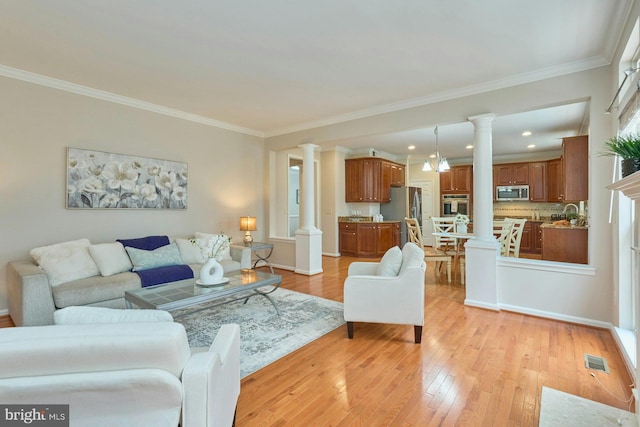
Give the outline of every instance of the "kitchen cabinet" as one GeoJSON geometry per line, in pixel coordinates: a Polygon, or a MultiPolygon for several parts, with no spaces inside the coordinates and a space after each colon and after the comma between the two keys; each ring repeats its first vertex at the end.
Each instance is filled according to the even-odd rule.
{"type": "Polygon", "coordinates": [[[389,163],[391,166],[391,186],[398,187],[405,186],[405,167],[402,165],[394,163],[389,163]]]}
{"type": "Polygon", "coordinates": [[[339,250],[342,255],[346,255],[357,256],[357,244],[358,240],[357,235],[357,223],[339,222],[339,250]]]}
{"type": "Polygon", "coordinates": [[[404,185],[405,179],[404,166],[379,158],[356,158],[345,160],[345,202],[390,202],[390,188],[393,186],[400,186],[404,185]]]}
{"type": "Polygon", "coordinates": [[[520,253],[541,254],[541,234],[540,227],[543,221],[535,221],[527,220],[524,225],[522,235],[520,247],[520,253]]]}
{"type": "Polygon", "coordinates": [[[400,246],[401,233],[400,222],[339,222],[339,250],[342,255],[347,255],[363,257],[380,257],[389,249],[394,246],[400,246]]]}
{"type": "Polygon", "coordinates": [[[588,229],[580,227],[548,227],[542,227],[542,260],[585,264],[588,264],[588,229]]]}
{"type": "Polygon", "coordinates": [[[576,202],[588,199],[588,135],[563,138],[562,149],[562,164],[564,184],[564,202],[576,202]]]}
{"type": "Polygon", "coordinates": [[[494,166],[494,185],[529,185],[529,163],[514,163],[512,164],[500,164],[494,166]]]}
{"type": "Polygon", "coordinates": [[[464,166],[452,166],[449,171],[441,172],[440,174],[440,186],[441,194],[471,194],[472,190],[472,165],[468,165],[464,166]]]}
{"type": "Polygon", "coordinates": [[[547,202],[547,162],[532,162],[528,164],[529,180],[529,200],[532,202],[547,202]]]}
{"type": "Polygon", "coordinates": [[[562,202],[564,199],[564,186],[562,169],[562,159],[556,159],[547,161],[547,201],[554,203],[562,202]]]}

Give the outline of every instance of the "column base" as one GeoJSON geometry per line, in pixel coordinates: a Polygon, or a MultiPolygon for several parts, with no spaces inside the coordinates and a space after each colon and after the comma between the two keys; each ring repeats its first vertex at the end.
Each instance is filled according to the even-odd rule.
{"type": "Polygon", "coordinates": [[[323,272],[322,265],[322,231],[318,229],[314,228],[312,229],[299,229],[295,231],[296,245],[296,263],[294,272],[298,274],[309,275],[315,275],[323,272]]]}
{"type": "Polygon", "coordinates": [[[499,311],[497,285],[497,260],[500,248],[499,244],[495,239],[491,240],[485,240],[471,239],[465,244],[466,282],[466,292],[465,305],[473,306],[487,309],[499,311]]]}

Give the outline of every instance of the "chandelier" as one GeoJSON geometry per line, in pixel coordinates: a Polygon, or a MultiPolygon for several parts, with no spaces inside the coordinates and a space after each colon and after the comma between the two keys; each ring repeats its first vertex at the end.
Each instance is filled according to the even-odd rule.
{"type": "Polygon", "coordinates": [[[438,146],[438,127],[436,126],[434,130],[434,133],[436,137],[436,143],[435,145],[436,149],[435,154],[431,156],[434,160],[425,160],[422,170],[425,171],[432,171],[443,172],[451,169],[445,157],[442,157],[439,151],[438,146]]]}

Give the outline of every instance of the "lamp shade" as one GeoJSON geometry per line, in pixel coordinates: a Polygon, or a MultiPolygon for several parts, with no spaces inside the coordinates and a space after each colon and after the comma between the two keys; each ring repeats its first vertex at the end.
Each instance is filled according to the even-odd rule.
{"type": "Polygon", "coordinates": [[[243,231],[256,231],[256,217],[248,216],[242,216],[240,219],[240,230],[243,231]]]}

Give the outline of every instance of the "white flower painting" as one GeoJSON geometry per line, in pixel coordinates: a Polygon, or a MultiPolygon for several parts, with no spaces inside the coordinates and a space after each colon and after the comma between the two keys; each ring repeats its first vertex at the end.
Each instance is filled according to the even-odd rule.
{"type": "Polygon", "coordinates": [[[94,209],[116,209],[120,208],[133,209],[153,208],[158,209],[187,209],[187,184],[188,176],[186,163],[177,162],[80,149],[68,148],[67,157],[67,208],[94,209]]]}

